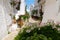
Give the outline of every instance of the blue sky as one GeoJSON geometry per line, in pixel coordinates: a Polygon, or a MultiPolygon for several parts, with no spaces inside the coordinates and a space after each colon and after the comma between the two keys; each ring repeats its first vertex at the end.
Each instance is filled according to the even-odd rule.
{"type": "Polygon", "coordinates": [[[29,10],[29,6],[32,4],[34,4],[34,0],[26,0],[27,9],[29,10]]]}

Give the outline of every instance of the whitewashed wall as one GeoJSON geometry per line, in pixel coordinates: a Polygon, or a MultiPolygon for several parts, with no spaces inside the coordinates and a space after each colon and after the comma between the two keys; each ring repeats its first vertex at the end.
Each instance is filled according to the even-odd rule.
{"type": "Polygon", "coordinates": [[[5,16],[7,25],[11,24],[11,18],[10,14],[14,15],[13,10],[13,9],[10,4],[9,2],[11,1],[7,0],[4,0],[3,3],[5,16]]]}
{"type": "Polygon", "coordinates": [[[57,0],[58,6],[59,10],[58,8],[58,13],[56,18],[55,19],[55,23],[59,23],[58,22],[60,23],[60,0],[57,0]]]}
{"type": "Polygon", "coordinates": [[[56,0],[46,0],[44,7],[44,13],[42,22],[45,23],[49,20],[55,20],[57,15],[58,15],[58,7],[59,9],[58,4],[56,0]]]}
{"type": "Polygon", "coordinates": [[[12,11],[10,3],[9,5],[9,0],[0,0],[0,40],[5,37],[8,33],[7,26],[8,25],[11,23],[11,16],[9,14],[11,13],[12,15],[12,11]]]}

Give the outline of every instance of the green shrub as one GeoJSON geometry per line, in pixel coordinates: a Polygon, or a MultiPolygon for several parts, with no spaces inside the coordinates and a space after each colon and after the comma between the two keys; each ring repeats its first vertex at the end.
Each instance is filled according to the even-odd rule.
{"type": "Polygon", "coordinates": [[[14,39],[15,40],[60,40],[60,34],[56,28],[51,28],[54,26],[50,25],[46,25],[42,27],[36,27],[38,26],[34,27],[36,25],[33,26],[29,26],[25,28],[22,29],[14,39]],[[33,27],[35,29],[30,29],[33,27]]]}

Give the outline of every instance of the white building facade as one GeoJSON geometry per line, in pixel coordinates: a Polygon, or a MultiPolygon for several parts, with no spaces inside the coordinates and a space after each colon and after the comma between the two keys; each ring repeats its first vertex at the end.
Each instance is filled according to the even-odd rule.
{"type": "Polygon", "coordinates": [[[43,17],[42,23],[45,23],[49,20],[53,20],[55,23],[60,22],[60,0],[40,0],[39,4],[42,5],[43,17]]]}

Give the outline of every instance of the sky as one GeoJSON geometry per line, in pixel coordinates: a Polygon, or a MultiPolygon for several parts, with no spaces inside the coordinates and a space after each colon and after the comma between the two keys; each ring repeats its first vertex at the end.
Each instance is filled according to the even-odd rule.
{"type": "Polygon", "coordinates": [[[29,8],[31,4],[34,4],[34,0],[26,0],[27,10],[28,12],[29,10],[29,8]]]}

